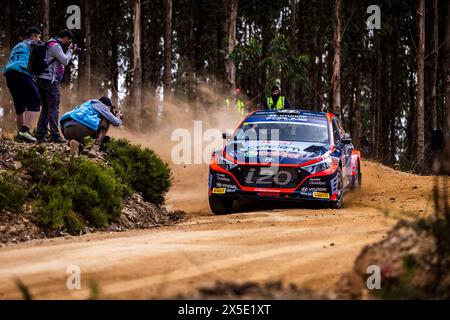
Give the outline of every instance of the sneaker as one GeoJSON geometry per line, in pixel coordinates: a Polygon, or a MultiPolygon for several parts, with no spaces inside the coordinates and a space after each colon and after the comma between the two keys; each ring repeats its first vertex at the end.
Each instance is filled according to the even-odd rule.
{"type": "Polygon", "coordinates": [[[68,141],[63,138],[59,136],[60,137],[54,138],[52,138],[51,141],[53,143],[62,144],[64,143],[68,143],[66,142],[68,141]]]}
{"type": "Polygon", "coordinates": [[[104,156],[103,158],[101,151],[100,153],[100,146],[96,144],[95,144],[87,153],[89,157],[93,157],[104,160],[104,156]]]}
{"type": "Polygon", "coordinates": [[[80,151],[80,143],[78,141],[74,140],[70,140],[69,144],[70,148],[70,152],[71,156],[78,156],[80,151]]]}
{"type": "Polygon", "coordinates": [[[37,141],[38,140],[34,137],[28,132],[19,131],[16,137],[19,140],[26,142],[32,143],[36,143],[37,141]]]}

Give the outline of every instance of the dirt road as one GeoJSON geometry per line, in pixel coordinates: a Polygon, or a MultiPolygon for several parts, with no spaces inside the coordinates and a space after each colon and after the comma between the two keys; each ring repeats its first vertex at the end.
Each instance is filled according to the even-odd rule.
{"type": "Polygon", "coordinates": [[[364,181],[362,193],[347,195],[345,209],[339,210],[285,206],[251,204],[255,211],[223,216],[212,216],[207,208],[206,195],[206,170],[193,167],[177,169],[175,184],[167,200],[171,207],[190,211],[190,218],[182,224],[149,230],[121,233],[88,235],[76,238],[64,238],[33,242],[0,248],[0,299],[21,297],[15,282],[18,277],[29,288],[34,298],[47,298],[80,299],[87,298],[91,292],[90,283],[98,284],[101,298],[161,298],[172,297],[178,293],[189,294],[195,291],[197,287],[212,285],[216,280],[245,281],[283,280],[319,290],[331,288],[343,273],[350,269],[356,256],[364,245],[381,239],[399,215],[420,215],[432,208],[432,201],[428,201],[432,185],[432,178],[401,173],[371,162],[363,162],[364,181]],[[79,266],[81,271],[81,290],[67,290],[67,268],[72,265],[79,266]],[[193,176],[191,171],[197,171],[199,189],[192,189],[186,179],[193,176]]]}

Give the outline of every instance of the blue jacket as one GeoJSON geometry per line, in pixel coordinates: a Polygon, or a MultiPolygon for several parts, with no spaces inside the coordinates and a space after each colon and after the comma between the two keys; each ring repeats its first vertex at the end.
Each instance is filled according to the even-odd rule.
{"type": "Polygon", "coordinates": [[[120,126],[122,122],[119,118],[115,117],[111,112],[108,106],[104,105],[101,101],[94,99],[84,102],[84,103],[63,115],[60,120],[61,126],[64,121],[71,119],[97,132],[100,128],[100,124],[103,117],[114,126],[120,126]]]}
{"type": "Polygon", "coordinates": [[[10,71],[16,71],[32,77],[32,76],[28,71],[28,65],[31,53],[31,46],[30,48],[31,40],[27,39],[15,45],[12,50],[7,64],[3,70],[3,75],[6,75],[10,71]]]}

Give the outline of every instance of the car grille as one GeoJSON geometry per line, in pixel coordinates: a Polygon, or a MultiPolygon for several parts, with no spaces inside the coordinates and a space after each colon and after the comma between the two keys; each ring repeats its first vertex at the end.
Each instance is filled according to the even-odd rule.
{"type": "Polygon", "coordinates": [[[270,188],[294,188],[309,174],[302,169],[290,167],[279,167],[271,166],[273,167],[253,166],[240,166],[231,170],[240,184],[247,187],[270,188]]]}

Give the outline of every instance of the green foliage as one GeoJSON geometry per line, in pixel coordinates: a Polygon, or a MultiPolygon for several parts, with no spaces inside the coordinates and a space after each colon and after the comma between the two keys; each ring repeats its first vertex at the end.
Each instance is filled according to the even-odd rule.
{"type": "Polygon", "coordinates": [[[25,200],[26,196],[25,188],[18,178],[14,175],[8,174],[2,174],[0,177],[0,210],[5,209],[17,209],[21,208],[25,200]]]}
{"type": "Polygon", "coordinates": [[[33,150],[26,152],[22,152],[19,156],[24,167],[30,175],[35,187],[35,197],[39,219],[42,225],[51,229],[58,229],[65,227],[72,233],[78,233],[84,228],[84,221],[95,227],[105,227],[112,220],[120,215],[122,207],[122,199],[130,193],[130,188],[117,179],[112,169],[82,158],[73,158],[68,161],[64,161],[56,156],[50,160],[40,156],[33,150]]]}
{"type": "MultiPolygon", "coordinates": [[[[82,157],[78,158],[64,159],[57,153],[48,158],[35,148],[25,151],[19,152],[18,157],[30,178],[33,189],[28,195],[36,204],[38,219],[43,226],[53,230],[66,227],[73,235],[83,230],[86,224],[99,228],[105,227],[121,213],[123,200],[133,189],[142,193],[145,200],[158,204],[163,203],[165,194],[171,185],[171,172],[167,164],[162,161],[152,150],[142,149],[123,140],[113,140],[107,144],[106,149],[110,166],[98,164],[82,157]]],[[[2,178],[0,203],[1,207],[22,204],[25,198],[24,188],[17,187],[19,184],[2,178]]]]}
{"type": "Polygon", "coordinates": [[[169,189],[172,183],[172,174],[168,164],[164,162],[151,150],[147,149],[143,149],[138,146],[130,144],[127,140],[116,140],[112,139],[106,146],[107,157],[108,161],[114,170],[116,174],[121,180],[129,185],[135,190],[142,193],[145,200],[159,205],[164,202],[164,195],[169,189]]]}
{"type": "Polygon", "coordinates": [[[262,68],[268,71],[270,83],[275,83],[276,79],[287,78],[306,89],[309,89],[308,72],[309,57],[306,55],[294,55],[290,54],[290,49],[291,51],[289,40],[286,36],[277,34],[271,42],[271,51],[269,56],[262,60],[262,68]]]}

